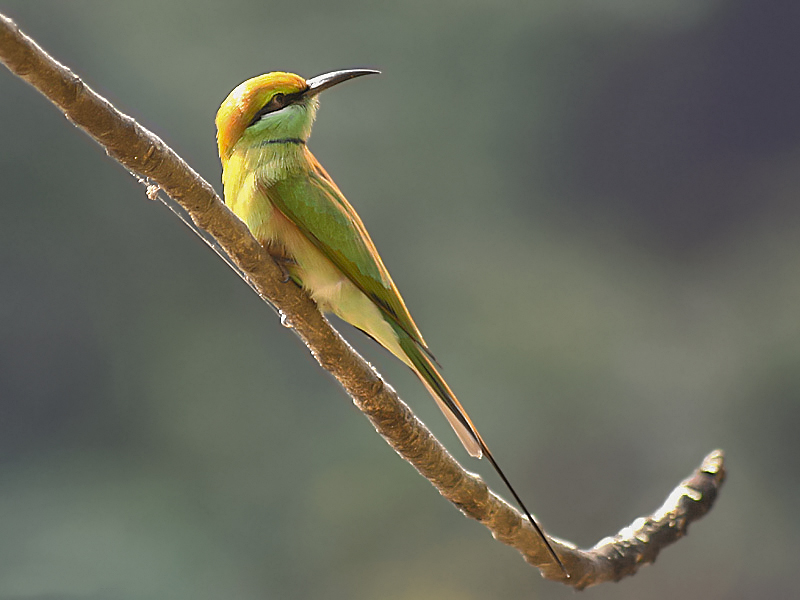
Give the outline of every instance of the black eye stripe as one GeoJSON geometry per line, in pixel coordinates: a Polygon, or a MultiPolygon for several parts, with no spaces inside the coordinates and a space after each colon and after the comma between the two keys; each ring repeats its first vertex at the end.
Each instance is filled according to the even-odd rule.
{"type": "Polygon", "coordinates": [[[271,97],[269,101],[255,114],[248,127],[253,125],[259,121],[264,116],[270,113],[275,112],[295,102],[300,99],[302,95],[306,90],[289,94],[277,93],[271,97]]]}

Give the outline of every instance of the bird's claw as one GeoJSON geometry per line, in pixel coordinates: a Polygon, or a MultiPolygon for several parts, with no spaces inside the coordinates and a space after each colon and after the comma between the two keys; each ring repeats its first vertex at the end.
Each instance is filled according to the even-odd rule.
{"type": "Polygon", "coordinates": [[[294,265],[297,263],[295,261],[289,258],[281,256],[273,256],[272,257],[275,263],[281,272],[282,276],[281,282],[285,284],[289,282],[292,278],[288,268],[289,265],[294,265]]]}

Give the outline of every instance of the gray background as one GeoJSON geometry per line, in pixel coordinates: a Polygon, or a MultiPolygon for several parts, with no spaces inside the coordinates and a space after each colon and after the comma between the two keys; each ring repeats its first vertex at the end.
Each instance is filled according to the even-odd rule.
{"type": "MultiPolygon", "coordinates": [[[[403,2],[33,2],[5,0],[0,9],[113,103],[159,135],[219,189],[213,114],[230,89],[248,77],[279,68],[310,76],[339,68],[372,67],[385,73],[325,93],[311,147],[359,211],[447,376],[521,493],[549,531],[586,547],[650,511],[715,447],[726,449],[731,476],[714,511],[635,578],[585,592],[590,598],[788,598],[796,583],[800,370],[800,208],[800,86],[798,75],[800,4],[793,2],[674,0],[403,2]]],[[[387,447],[292,334],[234,274],[132,178],[28,86],[0,68],[0,257],[0,597],[159,599],[362,598],[403,599],[574,598],[570,589],[550,582],[456,511],[387,447]]],[[[351,330],[343,329],[459,458],[503,492],[487,465],[467,458],[424,390],[400,363],[351,330]]]]}

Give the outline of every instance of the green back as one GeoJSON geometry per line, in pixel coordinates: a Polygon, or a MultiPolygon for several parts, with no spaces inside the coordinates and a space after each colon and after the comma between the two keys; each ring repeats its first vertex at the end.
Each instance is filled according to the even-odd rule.
{"type": "Polygon", "coordinates": [[[390,322],[397,325],[415,342],[426,349],[424,341],[365,228],[359,217],[327,173],[310,153],[306,154],[312,160],[308,170],[301,170],[262,188],[273,205],[299,228],[301,232],[369,298],[376,304],[390,322]]]}

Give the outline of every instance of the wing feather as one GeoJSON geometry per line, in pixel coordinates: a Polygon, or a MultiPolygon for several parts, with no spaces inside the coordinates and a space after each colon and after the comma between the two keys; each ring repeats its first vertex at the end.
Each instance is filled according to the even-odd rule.
{"type": "Polygon", "coordinates": [[[261,183],[261,188],[275,207],[290,221],[360,290],[373,302],[391,322],[395,323],[427,352],[427,347],[360,218],[322,166],[311,153],[307,152],[309,171],[301,171],[275,182],[261,183]]]}

